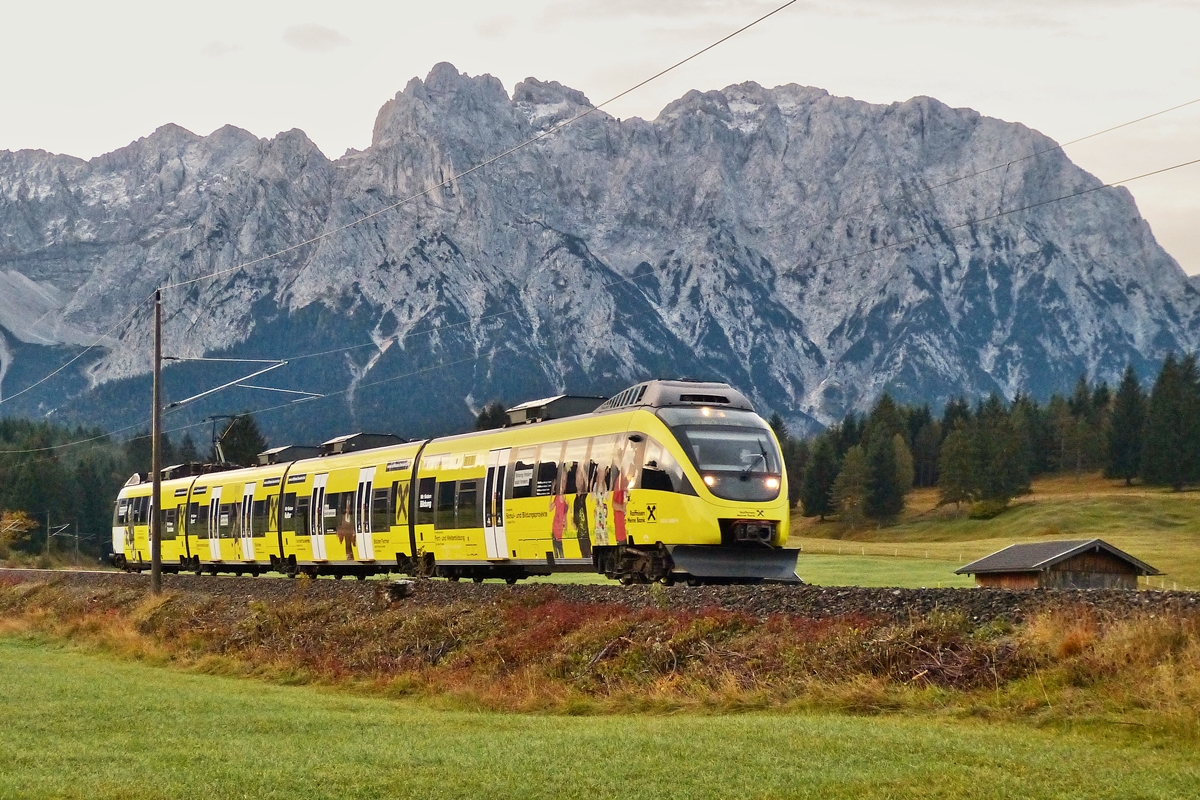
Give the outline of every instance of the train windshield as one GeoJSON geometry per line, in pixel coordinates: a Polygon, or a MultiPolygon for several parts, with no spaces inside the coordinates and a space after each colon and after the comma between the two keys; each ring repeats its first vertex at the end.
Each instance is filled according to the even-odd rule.
{"type": "Polygon", "coordinates": [[[701,476],[704,483],[715,496],[730,500],[753,501],[772,500],[778,496],[782,469],[780,453],[767,425],[758,415],[750,411],[701,407],[683,408],[673,407],[660,409],[659,416],[671,429],[701,476]]]}

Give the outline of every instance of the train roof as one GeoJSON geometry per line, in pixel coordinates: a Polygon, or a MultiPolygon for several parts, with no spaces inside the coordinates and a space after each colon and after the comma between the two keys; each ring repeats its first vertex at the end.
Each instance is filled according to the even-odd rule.
{"type": "Polygon", "coordinates": [[[651,380],[633,386],[617,394],[596,409],[597,413],[638,406],[653,408],[684,406],[709,406],[754,411],[753,405],[742,393],[725,383],[682,379],[678,380],[651,380]]]}

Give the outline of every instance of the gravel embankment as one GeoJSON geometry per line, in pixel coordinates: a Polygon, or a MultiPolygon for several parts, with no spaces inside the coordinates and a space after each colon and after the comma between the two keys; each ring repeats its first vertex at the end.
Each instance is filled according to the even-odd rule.
{"type": "MultiPolygon", "coordinates": [[[[355,581],[163,575],[165,591],[269,602],[302,596],[317,601],[336,601],[366,609],[394,602],[420,604],[474,603],[487,604],[505,600],[534,603],[555,598],[568,603],[623,605],[634,609],[653,608],[694,611],[717,608],[758,617],[781,614],[810,618],[857,616],[903,622],[937,611],[962,614],[977,623],[999,620],[1019,621],[1044,610],[1071,609],[1118,617],[1141,613],[1172,615],[1200,613],[1200,592],[1081,590],[894,589],[768,585],[689,587],[574,585],[517,585],[458,583],[423,580],[413,581],[408,597],[396,601],[389,598],[390,581],[355,581]]],[[[149,576],[107,572],[53,572],[33,570],[0,570],[0,583],[48,582],[79,588],[149,588],[149,576]]]]}

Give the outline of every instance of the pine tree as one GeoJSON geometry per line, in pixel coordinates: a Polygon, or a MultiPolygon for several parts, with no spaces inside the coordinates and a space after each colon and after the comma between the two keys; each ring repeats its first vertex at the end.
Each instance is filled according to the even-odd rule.
{"type": "MultiPolygon", "coordinates": [[[[221,447],[227,463],[242,466],[252,466],[257,464],[257,455],[270,447],[267,440],[263,437],[253,417],[247,413],[232,418],[227,428],[220,438],[221,447]]],[[[214,452],[214,461],[218,460],[214,452]]]]}
{"type": "Polygon", "coordinates": [[[914,467],[914,484],[919,487],[931,487],[937,485],[938,475],[938,461],[942,438],[941,425],[935,420],[924,425],[915,436],[912,451],[912,455],[914,467]]]}
{"type": "Polygon", "coordinates": [[[852,447],[861,443],[862,436],[865,426],[865,422],[861,422],[854,412],[849,412],[844,418],[837,430],[838,434],[836,442],[836,454],[840,460],[845,454],[852,447]]]}
{"type": "Polygon", "coordinates": [[[942,425],[943,435],[947,436],[959,426],[969,423],[971,416],[970,407],[965,397],[950,399],[943,412],[942,425]]]}
{"type": "Polygon", "coordinates": [[[877,431],[881,431],[886,439],[890,440],[892,436],[899,434],[903,435],[906,429],[903,418],[893,399],[886,392],[881,395],[873,409],[866,423],[863,437],[866,441],[868,446],[877,431]]]}
{"type": "Polygon", "coordinates": [[[1180,363],[1181,412],[1180,416],[1183,457],[1182,470],[1185,483],[1195,483],[1200,480],[1200,371],[1195,354],[1187,354],[1180,363]]]}
{"type": "Polygon", "coordinates": [[[834,504],[841,518],[852,525],[862,522],[868,474],[866,457],[861,445],[855,445],[847,451],[833,486],[832,496],[834,504]]]}
{"type": "Polygon", "coordinates": [[[1146,399],[1134,368],[1132,364],[1127,367],[1112,403],[1112,412],[1108,422],[1106,478],[1123,478],[1128,486],[1140,472],[1142,452],[1144,444],[1144,430],[1146,415],[1146,399]]]}
{"type": "Polygon", "coordinates": [[[834,511],[832,492],[838,473],[837,459],[834,446],[829,435],[823,435],[818,440],[812,451],[807,467],[804,472],[801,494],[802,514],[807,517],[818,516],[821,520],[834,511]]]}
{"type": "Polygon", "coordinates": [[[505,405],[496,399],[486,404],[479,413],[474,424],[474,429],[478,431],[502,428],[508,423],[508,417],[505,405]]]}
{"type": "Polygon", "coordinates": [[[1185,465],[1187,458],[1183,415],[1186,406],[1184,389],[1179,365],[1173,354],[1169,354],[1164,362],[1149,399],[1142,459],[1142,476],[1146,483],[1171,486],[1176,491],[1181,490],[1186,480],[1185,465]]]}
{"type": "Polygon", "coordinates": [[[970,436],[967,430],[960,428],[950,433],[942,443],[939,465],[938,487],[939,491],[939,505],[953,503],[957,506],[963,502],[972,501],[972,469],[970,436]]]}
{"type": "Polygon", "coordinates": [[[787,478],[789,506],[794,507],[801,497],[802,484],[809,454],[807,442],[791,436],[781,415],[775,411],[768,422],[779,443],[785,471],[787,478]]]}
{"type": "Polygon", "coordinates": [[[185,433],[180,446],[179,457],[181,463],[194,463],[200,460],[199,452],[193,439],[190,433],[185,433]]]}
{"type": "Polygon", "coordinates": [[[884,425],[880,425],[875,430],[870,440],[866,456],[867,466],[867,477],[863,505],[863,512],[866,517],[876,520],[885,520],[895,518],[904,508],[904,492],[901,482],[893,438],[900,437],[903,446],[902,436],[898,433],[890,434],[884,425]]]}
{"type": "Polygon", "coordinates": [[[915,468],[913,455],[906,443],[904,436],[900,434],[892,436],[892,441],[897,468],[897,478],[901,493],[905,494],[912,489],[915,481],[915,468]]]}

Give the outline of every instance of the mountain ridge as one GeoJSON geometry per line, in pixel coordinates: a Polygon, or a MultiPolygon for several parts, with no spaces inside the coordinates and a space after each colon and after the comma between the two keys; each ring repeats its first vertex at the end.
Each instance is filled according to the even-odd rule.
{"type": "MultiPolygon", "coordinates": [[[[905,400],[1063,389],[1081,373],[1113,381],[1130,361],[1146,372],[1170,350],[1193,350],[1200,339],[1200,289],[1157,244],[1126,189],[1106,189],[972,225],[962,223],[1101,185],[1036,131],[922,98],[878,106],[793,84],[767,89],[750,82],[682,96],[652,120],[618,120],[599,110],[468,176],[437,185],[591,107],[585,94],[552,81],[526,79],[509,93],[492,76],[469,77],[442,63],[384,103],[375,120],[370,147],[331,160],[298,129],[265,140],[229,125],[203,137],[169,124],[117,151],[88,161],[36,151],[0,152],[0,288],[18,283],[44,299],[38,323],[30,323],[28,299],[0,300],[0,388],[11,396],[17,379],[98,337],[157,285],[188,281],[290,247],[279,257],[166,293],[165,340],[170,354],[280,357],[368,344],[272,373],[278,387],[340,394],[322,430],[343,431],[349,423],[384,429],[398,419],[420,430],[461,424],[491,396],[515,401],[565,390],[605,394],[655,374],[688,373],[728,380],[802,429],[831,422],[888,390],[905,400]],[[311,244],[293,247],[423,191],[420,199],[311,244]],[[399,387],[410,372],[428,391],[379,389],[399,387]]],[[[150,330],[143,314],[119,330],[65,391],[33,392],[1,408],[130,425],[137,405],[110,399],[142,384],[149,366],[150,330]]],[[[263,405],[265,395],[237,390],[184,416],[263,405]]],[[[179,392],[210,388],[185,365],[167,369],[179,392]]]]}

